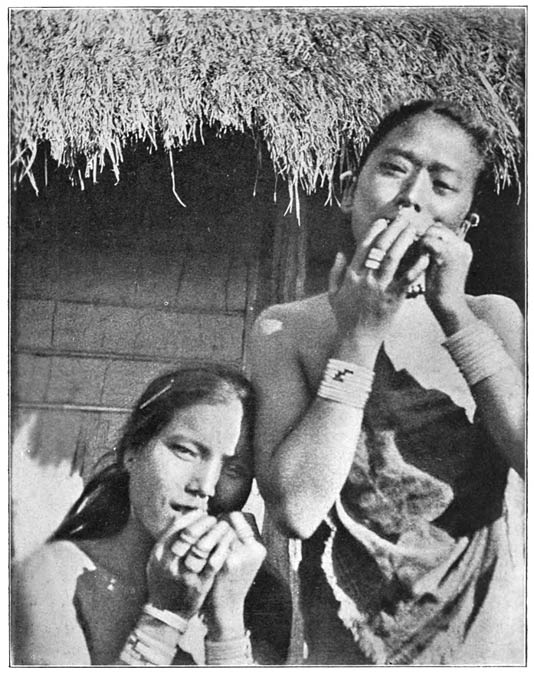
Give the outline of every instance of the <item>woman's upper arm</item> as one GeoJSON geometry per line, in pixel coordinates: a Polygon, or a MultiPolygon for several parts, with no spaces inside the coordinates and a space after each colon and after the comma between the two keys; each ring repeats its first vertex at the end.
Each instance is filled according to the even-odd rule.
{"type": "Polygon", "coordinates": [[[524,319],[518,306],[514,301],[506,297],[498,295],[483,295],[472,299],[471,308],[477,317],[487,323],[495,331],[502,341],[506,350],[522,372],[524,365],[524,319]]]}
{"type": "Polygon", "coordinates": [[[268,309],[259,317],[254,326],[251,347],[251,377],[258,396],[258,408],[255,438],[255,456],[256,476],[263,495],[267,498],[273,487],[276,492],[276,486],[269,481],[271,459],[277,447],[302,418],[310,403],[310,396],[305,378],[299,361],[297,345],[290,328],[283,316],[268,309]]]}
{"type": "Polygon", "coordinates": [[[45,547],[15,569],[13,610],[14,616],[14,645],[15,663],[19,665],[90,665],[91,661],[84,635],[78,621],[74,604],[74,595],[76,581],[71,568],[65,568],[45,547]]]}

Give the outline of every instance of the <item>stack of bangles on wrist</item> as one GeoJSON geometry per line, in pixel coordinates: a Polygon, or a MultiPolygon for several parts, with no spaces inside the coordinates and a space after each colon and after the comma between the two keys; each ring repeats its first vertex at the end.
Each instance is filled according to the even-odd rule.
{"type": "Polygon", "coordinates": [[[322,398],[360,409],[364,408],[371,390],[374,377],[374,373],[372,369],[341,360],[330,358],[328,362],[317,394],[322,398]]]}
{"type": "Polygon", "coordinates": [[[153,666],[160,665],[167,666],[171,664],[174,658],[180,637],[186,631],[188,624],[187,620],[168,610],[161,610],[147,603],[143,608],[143,618],[147,616],[172,628],[165,631],[165,636],[162,637],[162,632],[155,629],[150,629],[149,625],[141,619],[128,638],[120,655],[120,659],[123,663],[133,666],[153,666]]]}
{"type": "Polygon", "coordinates": [[[251,665],[253,661],[251,650],[250,634],[247,630],[243,637],[222,641],[215,641],[205,640],[205,655],[206,665],[251,665]]]}
{"type": "Polygon", "coordinates": [[[482,321],[477,320],[446,339],[443,343],[462,373],[470,387],[503,369],[513,366],[513,361],[506,351],[500,339],[490,327],[482,321]]]}

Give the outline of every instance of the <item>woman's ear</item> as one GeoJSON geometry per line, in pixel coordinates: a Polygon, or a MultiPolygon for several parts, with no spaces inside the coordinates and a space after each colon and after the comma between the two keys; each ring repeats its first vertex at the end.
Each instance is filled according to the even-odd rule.
{"type": "Polygon", "coordinates": [[[351,171],[341,175],[342,187],[342,196],[340,206],[341,210],[344,215],[350,215],[352,208],[353,197],[356,184],[356,178],[351,171]]]}

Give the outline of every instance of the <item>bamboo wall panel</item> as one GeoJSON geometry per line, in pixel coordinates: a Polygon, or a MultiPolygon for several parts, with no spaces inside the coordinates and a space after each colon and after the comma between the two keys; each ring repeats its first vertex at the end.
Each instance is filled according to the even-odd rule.
{"type": "Polygon", "coordinates": [[[225,142],[216,139],[209,148],[201,145],[180,157],[182,169],[177,176],[177,188],[187,207],[181,206],[172,193],[167,156],[133,153],[118,185],[108,176],[83,191],[70,186],[61,172],[52,172],[48,188],[38,197],[24,187],[14,195],[13,314],[13,399],[17,410],[14,432],[33,414],[31,455],[52,464],[66,460],[87,470],[116,440],[116,433],[132,404],[153,377],[178,365],[213,360],[243,367],[246,336],[252,321],[265,219],[274,211],[271,188],[253,199],[255,173],[248,169],[255,163],[252,143],[242,138],[225,142]]]}

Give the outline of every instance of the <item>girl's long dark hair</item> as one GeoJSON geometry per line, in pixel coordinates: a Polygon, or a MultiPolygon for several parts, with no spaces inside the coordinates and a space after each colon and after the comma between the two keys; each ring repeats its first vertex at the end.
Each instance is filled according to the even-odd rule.
{"type": "Polygon", "coordinates": [[[51,537],[49,541],[104,538],[116,534],[126,525],[130,513],[129,476],[124,466],[125,451],[140,451],[165,428],[178,410],[200,403],[226,403],[234,399],[240,400],[243,406],[243,432],[247,434],[244,439],[250,444],[255,410],[254,394],[250,382],[233,368],[222,365],[205,365],[197,367],[185,368],[164,374],[153,381],[140,397],[126,423],[120,440],[115,450],[114,463],[99,471],[91,478],[57,530],[51,537]]]}

